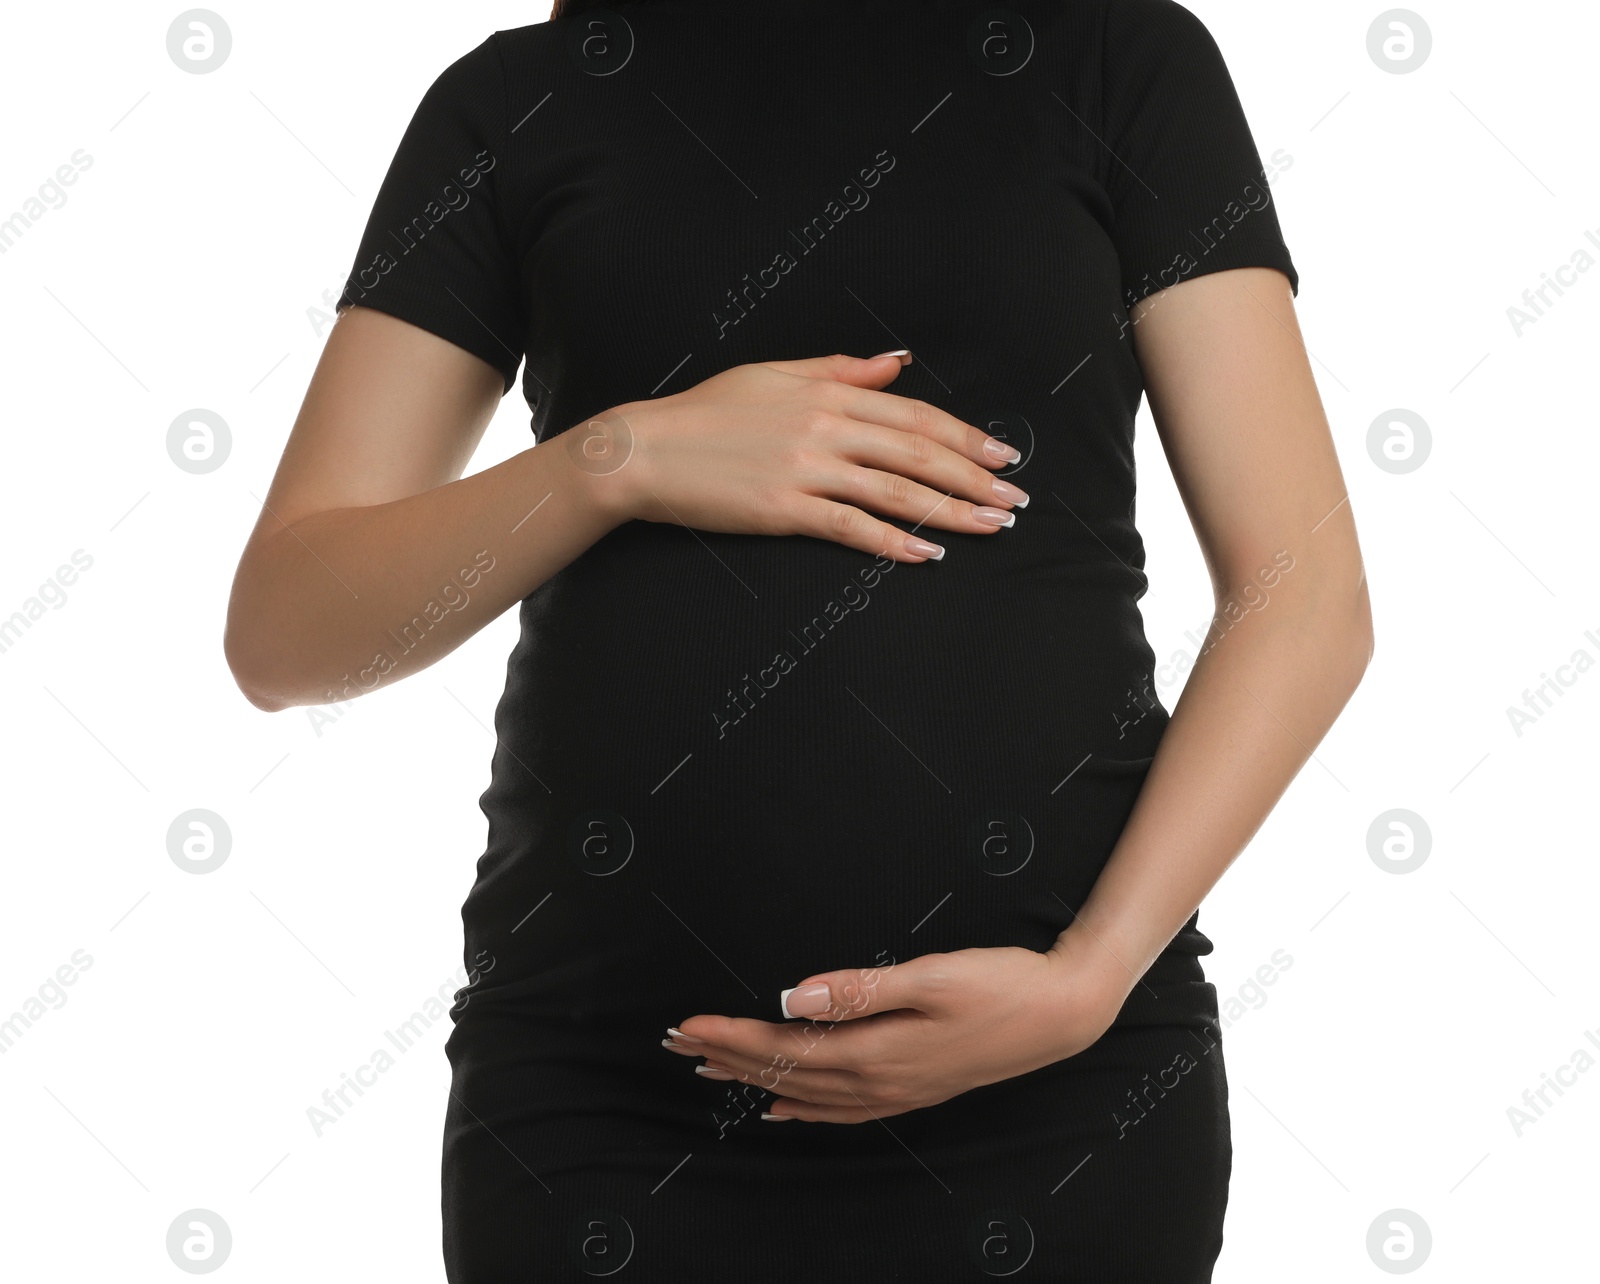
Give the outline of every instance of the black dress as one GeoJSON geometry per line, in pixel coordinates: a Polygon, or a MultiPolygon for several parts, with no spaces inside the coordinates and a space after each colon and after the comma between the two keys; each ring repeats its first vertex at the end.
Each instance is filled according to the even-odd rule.
{"type": "MultiPolygon", "coordinates": [[[[462,911],[468,969],[446,1049],[454,1071],[443,1148],[444,1261],[454,1284],[593,1278],[653,1281],[953,1281],[1016,1273],[1025,1281],[1208,1281],[1220,1245],[1232,1151],[1215,994],[1198,961],[1212,946],[1192,919],[1149,972],[1108,1034],[1079,1057],[863,1126],[762,1121],[766,1091],[705,1080],[659,1040],[696,1012],[779,1020],[779,993],[812,973],[985,945],[1048,948],[1086,897],[1125,823],[1169,716],[1152,691],[1131,435],[1142,388],[1126,312],[1136,298],[1203,272],[1265,264],[1296,282],[1258,153],[1219,50],[1198,19],[1170,0],[1014,0],[1008,9],[924,0],[657,0],[498,32],[446,68],[420,102],[377,199],[342,300],[386,311],[446,338],[521,380],[539,446],[612,405],[680,391],[736,363],[910,347],[917,357],[888,390],[924,399],[1015,444],[1024,457],[1005,472],[1033,497],[1013,528],[982,537],[923,529],[949,549],[942,563],[892,564],[818,538],[722,535],[639,521],[618,528],[526,598],[496,722],[486,848],[462,911]]],[[[538,539],[537,517],[506,539],[538,539]]]]}

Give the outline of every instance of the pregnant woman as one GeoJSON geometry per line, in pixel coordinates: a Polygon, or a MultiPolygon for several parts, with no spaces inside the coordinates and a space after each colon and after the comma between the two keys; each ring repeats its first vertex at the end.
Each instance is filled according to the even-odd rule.
{"type": "Polygon", "coordinates": [[[1220,1249],[1232,1155],[1222,1041],[1196,908],[1259,826],[1356,688],[1373,648],[1367,592],[1350,506],[1292,308],[1298,282],[1233,81],[1205,26],[1172,0],[1014,0],[1008,9],[926,0],[659,0],[563,7],[548,21],[496,32],[436,76],[405,131],[371,213],[330,335],[234,585],[225,650],[242,691],[266,710],[339,701],[392,686],[520,603],[483,808],[488,837],[462,910],[468,969],[446,1048],[453,1074],[443,1137],[443,1253],[449,1281],[952,1281],[984,1278],[1173,1284],[1209,1280],[1220,1249]],[[1133,427],[1143,393],[1203,550],[1217,609],[1203,640],[1159,670],[1136,604],[1148,586],[1135,512],[1133,427]],[[464,468],[519,369],[536,445],[468,477],[464,468]],[[1171,713],[1154,690],[1188,671],[1171,713]]]}

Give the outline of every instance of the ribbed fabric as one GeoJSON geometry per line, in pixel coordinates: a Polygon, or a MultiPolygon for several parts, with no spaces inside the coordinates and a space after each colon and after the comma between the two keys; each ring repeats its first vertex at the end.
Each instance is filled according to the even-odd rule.
{"type": "Polygon", "coordinates": [[[1142,389],[1126,308],[1152,290],[1222,267],[1274,266],[1298,286],[1246,120],[1218,49],[1196,17],[1169,0],[1014,1],[1004,22],[987,6],[929,0],[660,0],[496,33],[437,77],[403,135],[359,249],[344,299],[392,313],[473,352],[522,385],[540,443],[618,403],[674,393],[738,363],[911,347],[917,356],[889,391],[925,399],[1014,443],[1025,458],[1005,472],[1033,496],[1014,528],[983,537],[924,530],[949,549],[941,564],[886,564],[823,539],[727,535],[635,521],[615,531],[526,598],[496,720],[486,847],[463,909],[467,965],[478,972],[446,1046],[455,1073],[444,1141],[444,1251],[454,1284],[592,1278],[632,1253],[622,1279],[949,1282],[1008,1271],[1031,1251],[1025,1280],[1207,1281],[1220,1246],[1231,1152],[1215,994],[1198,961],[1212,946],[1191,919],[1099,1043],[1080,1056],[924,1110],[857,1127],[760,1121],[768,1094],[706,1081],[658,1043],[667,1027],[700,1012],[779,1019],[778,994],[811,973],[981,946],[1049,947],[1089,892],[1135,801],[1169,715],[1149,692],[1154,661],[1137,604],[1147,585],[1135,511],[1133,424],[1142,389]]]}

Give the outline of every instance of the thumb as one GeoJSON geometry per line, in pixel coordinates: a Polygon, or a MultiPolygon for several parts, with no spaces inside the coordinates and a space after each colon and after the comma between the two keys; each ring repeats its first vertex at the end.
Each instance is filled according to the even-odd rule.
{"type": "Polygon", "coordinates": [[[876,388],[891,381],[905,365],[909,365],[913,359],[910,349],[901,349],[868,358],[861,358],[840,354],[789,361],[776,361],[760,363],[776,370],[808,378],[829,379],[859,387],[876,388]]]}
{"type": "Polygon", "coordinates": [[[891,963],[886,967],[854,968],[816,974],[780,994],[780,1009],[785,1019],[814,1018],[835,1022],[849,1020],[894,1009],[919,1007],[921,997],[920,973],[936,956],[925,955],[899,964],[891,963]]]}

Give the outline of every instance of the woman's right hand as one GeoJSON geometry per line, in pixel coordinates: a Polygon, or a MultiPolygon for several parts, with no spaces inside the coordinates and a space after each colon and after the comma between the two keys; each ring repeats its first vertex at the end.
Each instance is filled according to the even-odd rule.
{"type": "Polygon", "coordinates": [[[1017,450],[922,400],[881,391],[903,368],[898,354],[866,359],[842,356],[736,365],[678,394],[621,405],[562,434],[570,459],[592,480],[595,499],[619,522],[640,519],[727,533],[814,536],[906,563],[942,558],[944,549],[873,514],[901,520],[914,529],[928,526],[969,534],[991,534],[1015,521],[1011,510],[1028,502],[1024,491],[990,474],[1019,458],[1017,450]]]}

